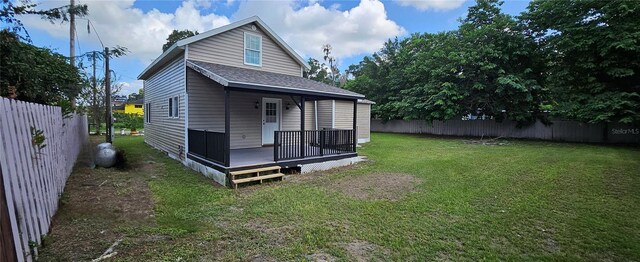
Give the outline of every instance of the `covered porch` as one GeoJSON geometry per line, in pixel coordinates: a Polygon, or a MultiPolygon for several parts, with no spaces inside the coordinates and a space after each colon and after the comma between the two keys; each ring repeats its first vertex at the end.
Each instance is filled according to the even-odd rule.
{"type": "Polygon", "coordinates": [[[293,167],[302,164],[328,161],[356,156],[357,136],[356,132],[357,110],[357,100],[363,96],[352,92],[300,77],[272,73],[194,61],[187,61],[188,70],[187,87],[188,96],[187,157],[223,172],[265,166],[293,167]],[[341,114],[348,114],[350,123],[342,124],[341,128],[329,128],[319,124],[317,118],[319,101],[340,101],[341,105],[349,105],[348,110],[340,110],[341,114]],[[310,111],[307,107],[312,107],[316,115],[315,122],[310,111]]]}

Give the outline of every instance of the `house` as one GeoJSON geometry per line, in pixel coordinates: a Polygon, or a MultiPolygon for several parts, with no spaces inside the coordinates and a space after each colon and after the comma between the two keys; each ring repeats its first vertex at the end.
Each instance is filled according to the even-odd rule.
{"type": "Polygon", "coordinates": [[[119,106],[124,105],[127,101],[127,96],[121,95],[113,95],[111,99],[112,106],[119,106]]]}
{"type": "Polygon", "coordinates": [[[296,169],[302,173],[354,163],[359,160],[356,151],[357,141],[365,142],[369,140],[369,120],[371,102],[364,99],[363,95],[301,77],[308,66],[306,62],[258,17],[252,17],[178,41],[147,67],[137,78],[144,80],[145,100],[145,142],[223,185],[235,185],[239,183],[279,177],[281,169],[296,169]]]}
{"type": "Polygon", "coordinates": [[[112,108],[112,112],[115,113],[133,114],[140,115],[140,116],[144,115],[144,109],[143,107],[144,103],[144,99],[142,98],[131,102],[125,102],[125,103],[121,105],[115,106],[112,108]]]}

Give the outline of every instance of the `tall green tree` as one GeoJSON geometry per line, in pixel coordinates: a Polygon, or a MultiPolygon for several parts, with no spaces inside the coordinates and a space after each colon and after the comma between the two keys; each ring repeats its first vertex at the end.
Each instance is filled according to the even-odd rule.
{"type": "Polygon", "coordinates": [[[553,93],[554,101],[554,112],[565,117],[593,123],[618,121],[625,123],[640,122],[640,1],[614,0],[533,0],[521,18],[528,32],[540,45],[540,49],[546,54],[547,66],[545,84],[553,93]]]}
{"type": "Polygon", "coordinates": [[[303,76],[306,78],[317,81],[326,83],[330,83],[330,79],[329,74],[326,69],[324,63],[320,63],[317,59],[311,58],[309,58],[307,62],[310,67],[310,69],[309,70],[304,72],[303,76]]]}
{"type": "Polygon", "coordinates": [[[0,32],[0,95],[5,96],[11,96],[15,90],[16,98],[25,101],[47,104],[55,104],[63,100],[68,100],[78,94],[81,90],[82,86],[86,86],[79,70],[69,64],[67,58],[46,48],[41,48],[21,41],[19,36],[16,33],[4,30],[0,32]]]}
{"type": "Polygon", "coordinates": [[[374,116],[384,119],[406,119],[443,120],[455,119],[467,114],[486,115],[499,119],[509,119],[525,124],[542,117],[541,110],[545,102],[545,91],[541,85],[542,78],[539,73],[543,62],[538,54],[535,41],[523,34],[514,18],[501,12],[500,7],[502,2],[494,0],[478,0],[476,5],[471,7],[458,30],[433,34],[415,34],[401,41],[388,41],[381,50],[371,57],[366,57],[359,65],[350,67],[349,71],[355,78],[347,84],[347,88],[364,94],[378,103],[373,110],[374,116]]]}
{"type": "Polygon", "coordinates": [[[167,37],[166,41],[167,41],[162,47],[163,52],[170,48],[171,46],[180,40],[193,36],[200,34],[196,31],[184,30],[173,30],[171,34],[167,37]]]}

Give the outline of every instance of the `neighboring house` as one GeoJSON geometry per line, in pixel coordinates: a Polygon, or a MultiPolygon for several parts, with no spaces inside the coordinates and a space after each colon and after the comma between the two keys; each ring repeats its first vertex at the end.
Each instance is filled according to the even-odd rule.
{"type": "Polygon", "coordinates": [[[127,100],[127,98],[126,96],[122,96],[114,95],[116,96],[112,96],[111,102],[113,106],[119,106],[125,104],[127,100]]]}
{"type": "Polygon", "coordinates": [[[114,113],[135,114],[140,115],[140,116],[144,115],[144,99],[142,98],[131,102],[126,102],[122,105],[116,106],[113,107],[112,112],[114,113]]]}
{"type": "MultiPolygon", "coordinates": [[[[145,142],[222,184],[239,183],[238,174],[255,172],[258,177],[261,170],[298,169],[301,173],[354,163],[358,160],[356,150],[357,140],[368,141],[370,102],[365,100],[363,95],[301,77],[308,68],[308,64],[258,17],[251,17],[177,42],[146,68],[138,77],[144,81],[145,99],[145,142]],[[362,135],[359,140],[355,130],[362,135]]],[[[246,178],[242,181],[258,180],[254,178],[246,178]]]]}

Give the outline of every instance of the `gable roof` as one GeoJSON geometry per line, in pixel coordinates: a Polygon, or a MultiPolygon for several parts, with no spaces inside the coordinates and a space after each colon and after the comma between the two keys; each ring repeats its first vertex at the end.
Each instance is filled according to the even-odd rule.
{"type": "Polygon", "coordinates": [[[187,60],[187,66],[206,77],[215,81],[224,86],[242,89],[269,91],[275,91],[298,94],[325,97],[352,99],[364,98],[363,95],[350,91],[302,77],[275,73],[236,67],[198,61],[187,60]]]}
{"type": "Polygon", "coordinates": [[[253,16],[224,26],[223,26],[207,31],[203,33],[180,40],[173,45],[157,58],[146,68],[142,71],[138,77],[138,79],[146,79],[154,72],[182,52],[187,45],[231,30],[243,26],[247,24],[254,23],[268,35],[280,47],[296,61],[307,69],[311,69],[302,57],[296,52],[257,16],[253,16]]]}

